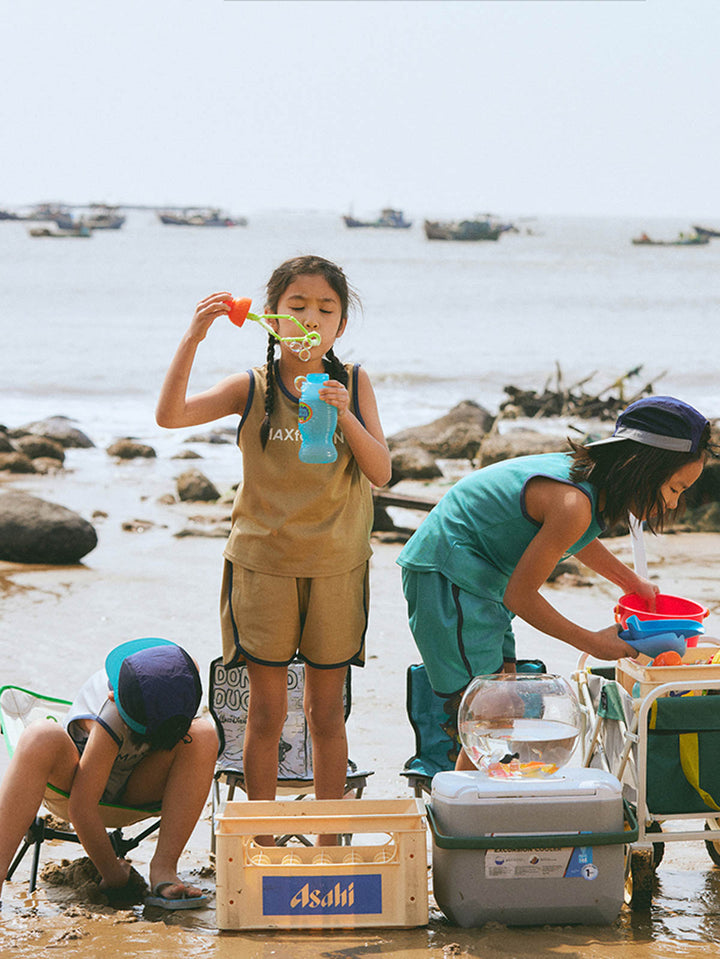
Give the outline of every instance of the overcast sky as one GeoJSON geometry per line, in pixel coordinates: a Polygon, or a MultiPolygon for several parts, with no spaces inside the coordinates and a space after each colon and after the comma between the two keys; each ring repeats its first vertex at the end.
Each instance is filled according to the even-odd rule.
{"type": "Polygon", "coordinates": [[[414,215],[470,214],[484,210],[511,214],[626,214],[719,217],[718,169],[720,162],[720,0],[312,0],[0,0],[2,48],[0,60],[0,207],[45,200],[220,205],[235,213],[282,209],[370,212],[394,204],[414,215]]]}

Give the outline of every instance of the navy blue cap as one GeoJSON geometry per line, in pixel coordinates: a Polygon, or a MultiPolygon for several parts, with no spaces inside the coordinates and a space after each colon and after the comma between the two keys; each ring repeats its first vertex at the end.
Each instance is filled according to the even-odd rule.
{"type": "Polygon", "coordinates": [[[619,414],[613,434],[607,438],[586,444],[591,447],[629,439],[648,446],[679,452],[697,453],[704,432],[708,425],[708,420],[692,406],[678,399],[668,396],[654,396],[641,399],[633,403],[619,414]]]}
{"type": "Polygon", "coordinates": [[[124,643],[112,650],[107,656],[105,666],[110,686],[113,691],[116,705],[124,721],[136,732],[149,737],[169,720],[176,720],[188,728],[198,709],[202,693],[201,682],[196,666],[187,652],[171,641],[157,638],[143,638],[124,643]]]}

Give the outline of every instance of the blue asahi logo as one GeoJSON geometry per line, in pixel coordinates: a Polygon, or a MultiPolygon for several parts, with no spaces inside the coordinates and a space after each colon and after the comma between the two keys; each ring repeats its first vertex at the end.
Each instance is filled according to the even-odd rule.
{"type": "Polygon", "coordinates": [[[322,914],[326,915],[349,914],[380,914],[382,910],[382,880],[380,874],[343,876],[263,876],[263,915],[301,915],[322,914]]]}

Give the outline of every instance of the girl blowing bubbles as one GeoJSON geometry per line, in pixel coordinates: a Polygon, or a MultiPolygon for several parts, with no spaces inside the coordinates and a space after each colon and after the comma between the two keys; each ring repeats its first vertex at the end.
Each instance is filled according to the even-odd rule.
{"type": "MultiPolygon", "coordinates": [[[[321,257],[307,255],[287,261],[275,270],[267,284],[266,313],[294,315],[308,331],[321,334],[306,363],[286,345],[269,336],[266,365],[230,376],[204,392],[187,397],[187,386],[196,351],[215,319],[227,315],[232,294],[220,291],[201,301],[166,375],[155,414],[159,425],[172,428],[193,426],[233,414],[240,416],[238,443],[243,455],[243,480],[233,507],[231,532],[226,547],[220,612],[225,663],[246,662],[251,690],[244,750],[244,768],[249,799],[275,799],[278,745],[287,710],[287,665],[298,654],[306,663],[305,709],[312,738],[316,797],[341,798],[348,764],[342,693],[348,665],[364,665],[364,637],[367,623],[369,540],[373,513],[370,483],[382,487],[390,478],[390,459],[369,377],[361,367],[340,363],[332,348],[345,329],[352,295],[342,269],[321,257]],[[331,376],[319,397],[338,409],[337,460],[331,464],[306,464],[299,461],[298,396],[294,378],[324,371],[331,376]]],[[[296,336],[298,331],[292,320],[269,320],[280,336],[296,336]]]]}
{"type": "MultiPolygon", "coordinates": [[[[560,558],[575,554],[583,563],[628,593],[636,593],[653,603],[659,588],[624,565],[597,538],[606,526],[636,515],[654,532],[660,531],[668,514],[677,508],[680,495],[700,477],[709,448],[710,425],[696,409],[670,396],[643,398],[621,412],[612,438],[580,446],[571,443],[572,452],[529,456],[503,461],[470,474],[448,491],[404,547],[399,557],[412,631],[434,691],[449,700],[445,709],[456,718],[461,693],[476,675],[515,670],[515,641],[511,624],[515,614],[537,629],[605,661],[637,654],[620,638],[615,624],[594,632],[567,620],[539,592],[560,558]]],[[[474,768],[463,752],[457,768],[474,768]]]]}

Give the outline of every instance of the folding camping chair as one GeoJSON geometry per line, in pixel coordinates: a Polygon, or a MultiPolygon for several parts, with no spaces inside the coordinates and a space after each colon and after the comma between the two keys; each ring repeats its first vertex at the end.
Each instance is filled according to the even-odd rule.
{"type": "MultiPolygon", "coordinates": [[[[432,779],[436,773],[454,769],[458,749],[457,744],[447,732],[449,715],[445,710],[446,700],[434,693],[431,687],[423,664],[413,664],[408,667],[406,675],[406,706],[409,719],[415,734],[416,753],[407,760],[400,775],[406,778],[416,797],[431,793],[432,779]]],[[[547,669],[541,660],[519,660],[516,667],[518,672],[545,673],[547,669]]]]}
{"type": "MultiPolygon", "coordinates": [[[[243,768],[243,752],[249,695],[249,681],[245,664],[224,666],[221,657],[211,661],[209,675],[209,708],[217,726],[220,739],[220,748],[212,789],[212,845],[214,850],[215,816],[221,802],[220,787],[223,782],[227,787],[226,801],[232,801],[236,787],[245,790],[245,780],[243,768]]],[[[303,708],[305,667],[302,661],[297,660],[290,663],[287,674],[288,692],[288,712],[280,739],[278,761],[278,794],[293,797],[300,800],[312,795],[314,786],[313,779],[311,740],[303,708]]],[[[345,785],[345,796],[354,791],[356,798],[360,798],[372,771],[358,769],[355,763],[349,760],[345,785]]],[[[351,679],[348,667],[344,693],[345,721],[349,717],[351,709],[351,679]]],[[[276,842],[283,846],[293,837],[305,845],[311,845],[310,840],[299,834],[277,837],[276,842]]]]}
{"type": "MultiPolygon", "coordinates": [[[[15,686],[3,686],[0,690],[0,722],[8,753],[12,757],[21,733],[33,722],[39,719],[49,719],[61,723],[70,705],[69,701],[46,696],[15,686]]],[[[68,821],[68,793],[48,784],[43,803],[48,812],[62,821],[58,823],[50,823],[47,816],[36,816],[5,877],[10,879],[28,851],[33,848],[29,889],[32,893],[36,887],[41,846],[45,840],[61,840],[80,844],[80,840],[68,821]]],[[[117,855],[122,858],[160,827],[160,805],[144,808],[124,806],[100,802],[102,822],[108,830],[110,840],[117,855]],[[124,837],[122,829],[151,818],[156,820],[136,835],[124,837]]]]}

